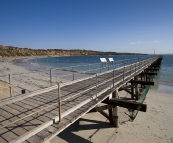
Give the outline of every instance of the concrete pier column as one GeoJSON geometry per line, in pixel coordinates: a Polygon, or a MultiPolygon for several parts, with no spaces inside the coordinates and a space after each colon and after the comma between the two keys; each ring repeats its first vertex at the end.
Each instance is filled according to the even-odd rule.
{"type": "MultiPolygon", "coordinates": [[[[139,84],[135,84],[135,90],[136,100],[140,99],[139,98],[139,84]]],[[[135,76],[135,80],[138,80],[138,76],[139,75],[135,76]]]]}
{"type": "MultiPolygon", "coordinates": [[[[115,127],[118,127],[119,126],[118,117],[118,106],[114,106],[116,107],[112,109],[113,123],[115,127]]],[[[113,92],[112,95],[113,98],[118,98],[118,90],[117,90],[113,92]]]]}

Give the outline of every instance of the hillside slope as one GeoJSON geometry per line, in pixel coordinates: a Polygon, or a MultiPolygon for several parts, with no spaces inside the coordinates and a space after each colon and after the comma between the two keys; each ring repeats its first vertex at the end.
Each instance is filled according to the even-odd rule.
{"type": "Polygon", "coordinates": [[[99,51],[85,50],[81,50],[77,49],[71,50],[55,49],[46,49],[48,50],[42,49],[33,49],[25,48],[21,48],[10,46],[6,46],[0,45],[0,57],[10,57],[27,56],[46,56],[44,55],[51,56],[56,55],[60,56],[71,55],[114,55],[118,53],[114,52],[103,52],[99,51]]]}

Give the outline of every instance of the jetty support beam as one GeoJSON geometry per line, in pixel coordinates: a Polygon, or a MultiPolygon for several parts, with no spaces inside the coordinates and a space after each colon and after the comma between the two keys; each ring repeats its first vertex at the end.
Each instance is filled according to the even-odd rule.
{"type": "Polygon", "coordinates": [[[89,113],[92,112],[99,112],[103,110],[115,108],[115,105],[104,105],[102,106],[96,107],[89,111],[89,113]]]}
{"type": "Polygon", "coordinates": [[[151,75],[157,75],[157,73],[153,72],[144,72],[140,74],[151,75]]]}
{"type": "Polygon", "coordinates": [[[157,71],[160,69],[154,68],[148,68],[145,70],[157,71]]]}
{"type": "Polygon", "coordinates": [[[130,109],[138,110],[139,111],[146,112],[147,110],[147,105],[142,103],[131,101],[124,100],[120,99],[111,99],[109,100],[104,100],[103,103],[110,105],[118,106],[130,109]]]}
{"type": "Polygon", "coordinates": [[[145,85],[154,85],[154,82],[148,81],[135,80],[134,80],[132,81],[131,82],[131,83],[135,83],[145,85]]]}
{"type": "Polygon", "coordinates": [[[159,69],[160,65],[161,64],[153,64],[150,66],[154,67],[158,67],[159,69]]]}
{"type": "MultiPolygon", "coordinates": [[[[139,84],[137,83],[135,83],[135,90],[136,100],[140,99],[139,98],[139,84]]],[[[136,82],[138,79],[138,75],[136,75],[135,78],[136,82]]]]}

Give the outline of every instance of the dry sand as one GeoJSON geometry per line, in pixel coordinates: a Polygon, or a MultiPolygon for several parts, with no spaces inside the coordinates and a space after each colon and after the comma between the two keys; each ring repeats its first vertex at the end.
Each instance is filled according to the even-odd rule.
{"type": "MultiPolygon", "coordinates": [[[[69,142],[88,143],[92,142],[97,143],[111,143],[115,142],[120,143],[136,143],[140,142],[145,143],[149,142],[156,143],[169,143],[173,142],[173,115],[172,111],[173,107],[173,93],[158,92],[157,90],[150,89],[146,99],[144,103],[147,103],[148,108],[146,113],[140,112],[133,122],[129,121],[129,117],[123,112],[129,112],[125,109],[120,107],[119,119],[120,117],[120,124],[119,128],[115,128],[109,124],[107,120],[103,116],[98,113],[90,113],[86,115],[79,120],[77,122],[61,133],[56,137],[49,142],[54,143],[64,143],[69,142]]],[[[14,76],[12,81],[14,85],[18,85],[23,88],[27,88],[30,91],[38,89],[43,88],[50,85],[50,80],[49,75],[38,73],[39,72],[33,73],[29,73],[28,74],[29,70],[19,66],[15,65],[12,61],[12,59],[8,59],[0,62],[0,75],[8,74],[21,73],[26,73],[15,77],[14,76]]],[[[65,82],[66,80],[62,78],[56,78],[56,80],[65,82]]],[[[8,82],[8,77],[1,77],[2,80],[7,80],[8,82]]],[[[121,93],[125,96],[127,93],[121,93]]],[[[20,90],[15,93],[20,92],[20,90]]]]}
{"type": "MultiPolygon", "coordinates": [[[[9,73],[11,77],[11,84],[14,88],[14,95],[18,95],[21,94],[21,90],[24,89],[27,91],[25,92],[29,92],[51,86],[51,84],[53,85],[57,85],[59,81],[60,83],[65,82],[71,81],[73,78],[73,74],[72,72],[59,70],[51,69],[51,79],[50,76],[50,68],[42,67],[34,63],[29,63],[28,64],[27,59],[22,60],[25,62],[16,63],[14,59],[13,58],[9,59],[0,59],[0,81],[4,81],[7,83],[9,83],[9,73]]],[[[78,79],[84,77],[89,75],[85,74],[75,73],[75,79],[78,79]]],[[[2,99],[6,97],[9,97],[10,95],[5,96],[4,94],[0,94],[0,99],[2,99]]],[[[4,84],[0,82],[0,89],[2,89],[4,84]]]]}

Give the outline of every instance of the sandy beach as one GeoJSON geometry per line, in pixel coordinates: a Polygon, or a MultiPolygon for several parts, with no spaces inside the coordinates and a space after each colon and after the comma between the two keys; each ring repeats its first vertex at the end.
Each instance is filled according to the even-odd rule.
{"type": "MultiPolygon", "coordinates": [[[[21,90],[24,89],[25,89],[26,92],[30,92],[36,90],[37,90],[50,86],[50,79],[49,70],[42,69],[37,67],[37,66],[33,66],[29,63],[22,63],[25,64],[25,67],[19,66],[18,65],[18,64],[14,62],[14,59],[8,59],[2,60],[1,58],[0,69],[0,80],[9,83],[9,74],[10,76],[10,80],[11,84],[14,89],[14,95],[12,96],[16,95],[21,94],[21,90]],[[35,70],[43,70],[42,72],[34,71],[35,70]],[[28,69],[30,69],[32,68],[32,72],[28,69]],[[33,67],[35,67],[35,69],[33,69],[33,67]],[[26,66],[28,68],[25,68],[26,66]]],[[[57,84],[56,81],[60,81],[62,82],[69,81],[59,77],[52,76],[52,83],[53,85],[57,84]]],[[[0,99],[5,98],[5,95],[1,94],[0,99]]],[[[8,98],[11,95],[7,95],[8,98]]]]}
{"type": "Polygon", "coordinates": [[[115,128],[109,124],[107,120],[103,116],[98,113],[90,113],[81,118],[76,124],[58,135],[58,136],[51,140],[51,143],[59,143],[57,142],[65,143],[70,142],[97,143],[115,143],[113,142],[122,143],[173,143],[173,116],[172,112],[173,106],[173,94],[163,92],[159,92],[155,90],[150,89],[144,102],[147,106],[147,112],[139,112],[137,116],[133,122],[129,121],[127,116],[122,112],[119,114],[121,123],[119,128],[115,128]]]}
{"type": "MultiPolygon", "coordinates": [[[[156,143],[169,143],[173,142],[173,116],[172,112],[173,106],[173,94],[171,93],[156,91],[158,90],[154,89],[150,89],[144,102],[147,106],[147,113],[139,112],[137,116],[133,122],[131,122],[129,117],[124,112],[128,113],[127,109],[123,108],[119,108],[119,120],[120,124],[119,128],[115,128],[109,124],[108,120],[99,113],[89,113],[81,118],[74,124],[54,138],[49,142],[54,143],[60,143],[58,142],[64,143],[71,142],[88,143],[92,142],[97,143],[111,143],[115,142],[126,143],[145,143],[149,142],[156,143]]],[[[0,75],[16,74],[17,77],[13,76],[12,81],[15,87],[15,94],[19,94],[21,92],[21,88],[27,88],[28,92],[49,86],[50,86],[50,79],[49,74],[36,72],[32,73],[29,69],[14,64],[12,59],[7,59],[0,62],[0,75]],[[22,73],[24,74],[17,74],[22,73]]],[[[65,82],[69,80],[67,80],[59,77],[58,79],[57,77],[53,80],[57,81],[61,81],[65,82]]],[[[4,80],[8,82],[8,77],[1,77],[1,80],[4,80]]],[[[125,95],[128,93],[122,92],[119,94],[125,95]]],[[[4,98],[2,95],[0,98],[4,98]]]]}
{"type": "MultiPolygon", "coordinates": [[[[57,85],[59,81],[59,83],[61,83],[71,81],[73,77],[72,72],[60,70],[51,69],[51,79],[50,76],[50,68],[48,67],[42,67],[35,63],[31,63],[27,62],[28,58],[18,59],[19,62],[16,63],[14,58],[8,58],[6,59],[0,59],[0,85],[1,89],[3,89],[3,85],[1,82],[5,81],[8,85],[9,83],[9,74],[10,76],[10,80],[12,87],[13,89],[14,87],[14,92],[12,96],[21,94],[22,89],[25,89],[25,92],[29,92],[51,86],[52,85],[57,85]]],[[[75,73],[75,79],[81,78],[89,75],[85,74],[75,73]]],[[[0,94],[0,99],[2,99],[11,96],[9,95],[0,94]]],[[[4,87],[7,88],[7,87],[8,86],[4,87]]]]}

